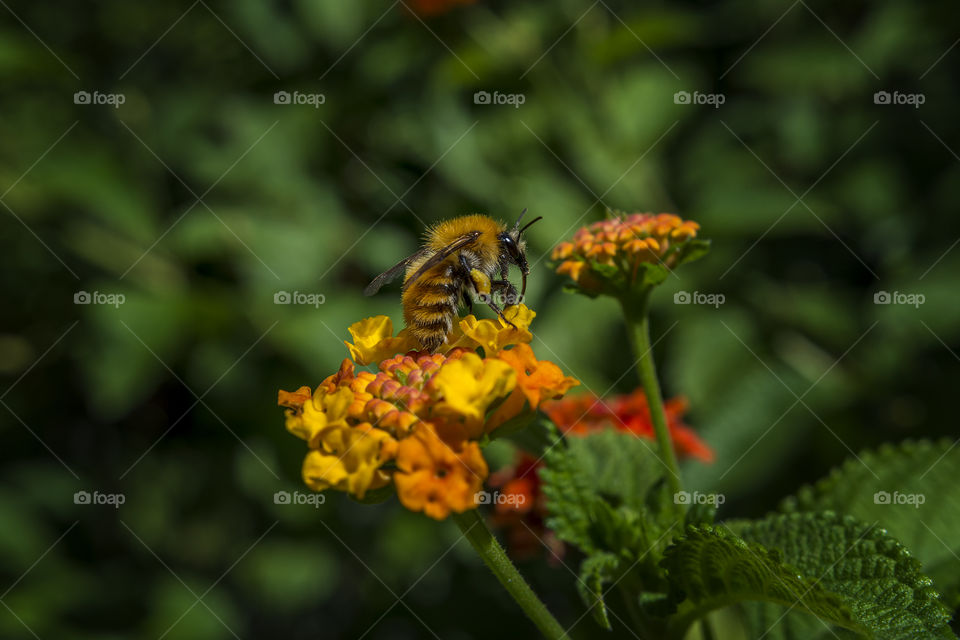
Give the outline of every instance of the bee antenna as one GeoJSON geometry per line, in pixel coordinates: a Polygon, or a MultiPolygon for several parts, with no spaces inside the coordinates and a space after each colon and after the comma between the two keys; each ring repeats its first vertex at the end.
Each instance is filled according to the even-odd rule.
{"type": "Polygon", "coordinates": [[[538,216],[538,217],[526,224],[523,228],[519,230],[519,234],[518,235],[523,233],[526,229],[535,223],[543,218],[543,216],[538,216]]]}
{"type": "Polygon", "coordinates": [[[526,206],[521,212],[518,218],[515,223],[514,229],[517,230],[524,215],[527,211],[527,210],[526,206]]]}

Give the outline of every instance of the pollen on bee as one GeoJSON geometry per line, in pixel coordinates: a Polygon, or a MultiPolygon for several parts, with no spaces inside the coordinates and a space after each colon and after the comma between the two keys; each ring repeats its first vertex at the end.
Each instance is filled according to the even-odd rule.
{"type": "Polygon", "coordinates": [[[491,292],[491,279],[484,273],[477,269],[471,269],[471,277],[478,293],[482,295],[489,296],[491,292]]]}

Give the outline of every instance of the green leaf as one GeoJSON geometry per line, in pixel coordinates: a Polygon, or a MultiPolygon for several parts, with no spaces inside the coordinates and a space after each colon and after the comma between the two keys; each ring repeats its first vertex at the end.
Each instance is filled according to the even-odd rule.
{"type": "Polygon", "coordinates": [[[746,542],[725,528],[707,525],[689,527],[685,535],[667,549],[663,561],[674,595],[680,603],[675,621],[681,631],[698,617],[712,610],[746,600],[774,603],[803,610],[833,624],[852,629],[862,630],[842,598],[819,585],[815,578],[800,575],[797,570],[784,562],[782,555],[759,544],[746,542]]]}
{"type": "Polygon", "coordinates": [[[563,540],[575,545],[587,553],[615,550],[626,556],[646,550],[645,542],[654,542],[649,537],[653,532],[644,530],[644,517],[647,513],[646,494],[665,470],[653,450],[654,445],[633,435],[608,429],[584,436],[567,438],[548,451],[544,458],[545,465],[540,471],[549,512],[548,526],[563,540]]]}
{"type": "Polygon", "coordinates": [[[561,539],[580,548],[588,556],[581,567],[581,580],[586,584],[578,586],[581,596],[602,627],[610,628],[602,596],[604,584],[620,582],[626,571],[639,580],[624,580],[623,584],[638,584],[646,591],[663,591],[666,587],[658,562],[663,550],[669,542],[670,512],[668,500],[673,500],[661,480],[664,468],[654,450],[654,445],[634,435],[610,429],[563,440],[546,452],[540,473],[548,510],[547,526],[561,539]]]}
{"type": "Polygon", "coordinates": [[[542,413],[538,411],[533,413],[533,420],[520,430],[511,430],[508,434],[499,432],[513,421],[508,421],[493,431],[491,440],[499,440],[501,436],[523,450],[538,458],[561,437],[552,422],[542,413]]]}
{"type": "MultiPolygon", "coordinates": [[[[917,638],[955,638],[947,625],[950,616],[933,587],[930,579],[921,573],[920,564],[901,544],[883,529],[848,516],[840,516],[831,512],[815,513],[774,514],[759,522],[737,523],[734,527],[745,541],[778,551],[784,563],[796,568],[801,575],[814,580],[818,588],[841,596],[857,624],[868,630],[865,636],[881,640],[913,640],[917,638]]],[[[762,628],[753,630],[759,635],[767,630],[762,628]]]]}
{"type": "Polygon", "coordinates": [[[621,564],[620,558],[611,553],[601,552],[589,556],[581,563],[580,572],[580,578],[577,583],[578,592],[591,613],[600,626],[607,630],[612,629],[603,596],[604,585],[615,580],[621,564]]]}
{"type": "Polygon", "coordinates": [[[678,266],[696,261],[705,256],[710,250],[711,243],[709,240],[697,239],[692,239],[687,242],[679,246],[676,253],[677,257],[677,261],[674,268],[678,266]]]}
{"type": "Polygon", "coordinates": [[[505,437],[509,437],[524,430],[533,423],[534,419],[538,417],[538,413],[533,410],[527,410],[507,420],[497,427],[493,432],[489,434],[489,440],[492,440],[505,437]]]}
{"type": "Polygon", "coordinates": [[[960,486],[956,482],[960,469],[960,448],[952,447],[948,440],[935,443],[924,441],[884,446],[878,450],[861,453],[857,459],[850,459],[814,485],[803,487],[796,496],[783,501],[782,510],[789,512],[833,510],[851,515],[865,522],[878,522],[907,547],[923,564],[925,573],[930,576],[950,606],[960,605],[960,538],[956,535],[960,528],[960,486]],[[919,499],[911,499],[906,496],[923,496],[919,499]]]}
{"type": "Polygon", "coordinates": [[[638,276],[634,286],[637,291],[642,291],[654,286],[658,285],[665,281],[669,274],[670,270],[661,263],[643,262],[638,265],[638,276]]]}

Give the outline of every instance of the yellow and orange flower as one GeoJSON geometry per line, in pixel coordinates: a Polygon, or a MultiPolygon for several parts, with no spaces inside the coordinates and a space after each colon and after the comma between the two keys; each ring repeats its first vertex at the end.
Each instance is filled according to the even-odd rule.
{"type": "Polygon", "coordinates": [[[538,361],[527,343],[533,338],[528,326],[536,314],[521,304],[504,311],[511,325],[499,319],[481,321],[470,315],[459,321],[438,353],[414,351],[405,329],[394,336],[391,320],[384,315],[365,319],[349,327],[354,343],[346,343],[353,360],[345,359],[337,372],[326,378],[313,392],[306,386],[293,392],[279,391],[278,403],[285,408],[287,430],[306,441],[310,450],[303,467],[304,482],[314,490],[339,489],[362,499],[367,491],[393,484],[403,506],[438,519],[476,506],[475,496],[489,473],[477,442],[506,421],[538,408],[543,399],[558,398],[578,382],[549,361],[538,361]],[[356,371],[356,365],[377,362],[377,371],[356,371]]]}
{"type": "Polygon", "coordinates": [[[639,268],[645,264],[655,264],[671,269],[684,259],[685,251],[697,235],[699,224],[668,213],[653,214],[647,213],[620,214],[611,212],[612,217],[591,224],[576,231],[571,241],[562,242],[552,251],[552,259],[559,262],[556,273],[569,276],[586,294],[615,293],[637,281],[639,268]]]}
{"type": "MultiPolygon", "coordinates": [[[[512,325],[499,318],[479,320],[472,314],[460,319],[447,337],[446,342],[438,348],[437,353],[446,354],[458,349],[476,350],[481,347],[488,353],[494,353],[512,345],[531,342],[532,338],[529,327],[537,313],[520,304],[504,308],[504,316],[512,325]]],[[[355,343],[344,342],[353,360],[360,365],[373,364],[399,353],[405,353],[418,348],[418,344],[405,328],[393,336],[393,325],[389,316],[376,316],[356,322],[348,328],[355,343]]]]}
{"type": "Polygon", "coordinates": [[[451,511],[462,512],[477,506],[476,494],[481,491],[488,474],[488,467],[477,443],[469,440],[460,440],[450,443],[443,440],[430,423],[423,423],[411,436],[403,440],[398,447],[394,480],[401,503],[411,511],[422,511],[427,515],[437,520],[446,518],[451,511]]]}

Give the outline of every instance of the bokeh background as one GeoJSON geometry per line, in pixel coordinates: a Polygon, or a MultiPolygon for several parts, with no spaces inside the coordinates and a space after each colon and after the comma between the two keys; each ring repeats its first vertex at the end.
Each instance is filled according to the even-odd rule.
{"type": "MultiPolygon", "coordinates": [[[[448,0],[128,3],[115,0],[59,5],[4,0],[0,9],[0,246],[4,261],[0,408],[0,638],[429,638],[532,637],[533,630],[449,523],[437,524],[392,502],[370,508],[334,495],[318,508],[274,504],[274,492],[298,490],[303,444],[284,431],[275,391],[315,384],[339,366],[349,323],[376,313],[401,318],[396,287],[368,299],[360,292],[369,279],[415,249],[425,224],[459,214],[482,211],[511,222],[525,206],[545,219],[529,230],[530,304],[538,313],[533,347],[600,395],[629,391],[636,383],[616,307],[563,293],[548,265],[550,248],[606,209],[675,212],[699,222],[714,251],[669,279],[654,298],[654,336],[666,393],[690,398],[689,421],[717,452],[716,463],[685,468],[688,486],[727,494],[720,516],[759,515],[857,450],[887,441],[955,434],[960,312],[957,295],[960,184],[957,15],[951,3],[783,1],[679,2],[448,0]],[[74,504],[76,491],[124,495],[120,507],[74,504]],[[723,294],[720,306],[674,304],[678,292],[723,294]],[[281,291],[323,295],[323,305],[274,304],[281,291]],[[923,296],[923,304],[874,304],[880,291],[923,296]],[[123,305],[74,303],[79,291],[106,301],[122,295],[123,305]]],[[[542,554],[521,567],[563,623],[571,624],[583,613],[570,571],[542,554]]],[[[595,635],[589,615],[572,633],[595,635]]]]}

